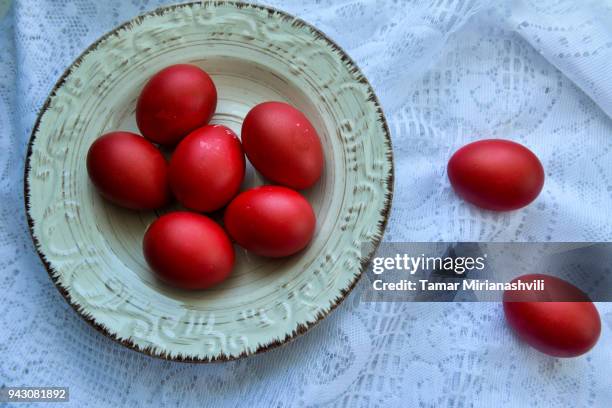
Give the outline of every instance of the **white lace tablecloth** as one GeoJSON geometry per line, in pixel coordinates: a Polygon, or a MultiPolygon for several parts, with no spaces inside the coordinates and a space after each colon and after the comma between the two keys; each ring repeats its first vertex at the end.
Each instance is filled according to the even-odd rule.
{"type": "MultiPolygon", "coordinates": [[[[93,40],[120,23],[164,3],[156,0],[23,0],[0,0],[0,385],[70,386],[70,403],[61,406],[88,407],[113,406],[200,407],[271,406],[498,407],[612,407],[612,305],[598,304],[603,321],[601,341],[588,355],[573,359],[554,359],[539,353],[517,340],[505,324],[500,304],[376,304],[359,302],[360,285],[331,316],[289,345],[251,358],[225,364],[197,365],[161,361],[135,353],[100,335],[77,316],[52,285],[30,242],[23,207],[23,171],[25,147],[38,111],[60,74],[93,40]]],[[[521,1],[495,4],[485,0],[357,0],[277,1],[268,3],[299,16],[326,32],[354,58],[378,92],[392,130],[396,169],[394,205],[385,240],[392,241],[469,240],[524,241],[612,241],[612,3],[600,1],[521,1]],[[452,193],[444,169],[450,153],[467,142],[486,137],[512,138],[530,147],[542,160],[548,180],[537,202],[520,211],[496,214],[468,206],[452,193]]]]}

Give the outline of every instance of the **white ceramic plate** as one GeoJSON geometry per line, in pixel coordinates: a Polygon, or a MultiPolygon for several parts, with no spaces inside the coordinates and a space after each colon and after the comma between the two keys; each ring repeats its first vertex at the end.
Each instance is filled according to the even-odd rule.
{"type": "MultiPolygon", "coordinates": [[[[245,3],[193,3],[166,7],[138,17],[107,34],[83,53],[60,79],[42,109],[31,138],[26,165],[26,206],[33,239],[54,283],[79,314],[105,334],[127,346],[151,355],[181,361],[205,361],[227,360],[256,353],[287,342],[326,316],[354,286],[372,254],[361,254],[360,244],[380,242],[390,207],[393,183],[393,164],[389,132],[380,106],[369,84],[348,56],[325,36],[307,23],[277,10],[245,3]],[[97,136],[112,130],[136,130],[134,115],[136,99],[146,80],[160,69],[175,63],[195,63],[210,73],[218,89],[219,103],[212,123],[221,123],[240,133],[241,121],[251,107],[266,100],[283,100],[294,105],[308,116],[322,137],[325,154],[325,172],[318,184],[304,193],[317,213],[317,232],[311,244],[302,252],[288,259],[272,260],[256,257],[237,247],[237,264],[231,277],[222,285],[208,291],[186,292],[165,286],[154,279],[142,257],[141,244],[144,231],[158,214],[125,210],[103,200],[89,182],[86,171],[86,152],[97,136]]],[[[251,169],[246,177],[244,188],[264,183],[251,169]]]]}

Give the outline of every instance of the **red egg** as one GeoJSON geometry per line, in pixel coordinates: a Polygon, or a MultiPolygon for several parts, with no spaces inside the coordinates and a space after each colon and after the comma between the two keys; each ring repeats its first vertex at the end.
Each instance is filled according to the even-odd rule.
{"type": "Polygon", "coordinates": [[[591,349],[598,340],[601,330],[601,323],[599,314],[594,305],[582,291],[570,283],[554,276],[538,274],[519,276],[512,281],[534,282],[538,280],[544,280],[544,291],[505,291],[504,296],[504,312],[509,325],[518,335],[522,339],[536,349],[551,356],[562,357],[574,357],[585,353],[591,349]]]}
{"type": "Polygon", "coordinates": [[[181,141],[174,152],[170,161],[169,171],[170,185],[175,197],[187,208],[198,211],[207,212],[216,210],[226,205],[238,192],[244,177],[245,169],[245,159],[239,139],[229,128],[219,125],[208,125],[194,131],[181,141]]]}
{"type": "Polygon", "coordinates": [[[491,139],[478,141],[467,145],[458,150],[451,158],[448,164],[448,175],[451,184],[458,195],[470,203],[485,209],[500,211],[514,210],[526,206],[534,200],[543,188],[544,180],[544,170],[538,158],[528,149],[520,144],[507,140],[491,139]]]}
{"type": "Polygon", "coordinates": [[[161,145],[173,145],[177,143],[190,132],[208,123],[215,111],[217,102],[217,93],[214,83],[208,74],[197,66],[185,64],[179,64],[170,66],[160,71],[149,80],[144,87],[138,100],[136,111],[136,119],[138,127],[146,138],[161,145]]]}
{"type": "Polygon", "coordinates": [[[245,191],[238,195],[228,206],[225,212],[224,219],[225,226],[230,236],[240,245],[246,249],[262,256],[273,257],[281,257],[293,254],[301,250],[308,245],[314,233],[316,221],[314,212],[307,200],[294,190],[278,186],[262,186],[245,191]]]}
{"type": "Polygon", "coordinates": [[[174,212],[162,216],[151,224],[145,234],[143,242],[144,255],[148,264],[159,279],[168,284],[183,289],[205,289],[221,283],[231,274],[235,258],[233,246],[222,228],[206,216],[189,212],[174,212]]]}
{"type": "Polygon", "coordinates": [[[96,140],[89,149],[87,157],[87,168],[90,179],[101,195],[111,202],[130,209],[145,210],[158,208],[166,204],[171,199],[168,186],[167,165],[166,160],[155,146],[141,136],[128,132],[118,131],[105,134],[96,140]]]}
{"type": "Polygon", "coordinates": [[[242,127],[242,141],[245,152],[249,160],[258,171],[266,178],[276,183],[296,189],[304,189],[313,185],[320,177],[322,172],[324,159],[321,143],[317,132],[303,113],[288,104],[280,102],[265,102],[254,107],[245,117],[242,127]]]}

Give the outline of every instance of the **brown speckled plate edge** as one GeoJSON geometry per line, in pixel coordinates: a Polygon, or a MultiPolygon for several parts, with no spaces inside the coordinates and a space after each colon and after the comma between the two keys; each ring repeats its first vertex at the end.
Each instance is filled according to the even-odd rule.
{"type": "Polygon", "coordinates": [[[212,1],[210,2],[190,2],[161,7],[143,14],[123,23],[99,38],[77,57],[74,61],[64,72],[52,89],[39,112],[29,140],[25,159],[24,178],[24,197],[26,214],[29,231],[36,251],[40,259],[57,289],[77,314],[99,332],[120,344],[145,355],[166,360],[190,363],[226,362],[265,352],[286,344],[303,334],[330,314],[350,293],[356,285],[370,261],[382,239],[390,214],[393,193],[394,179],[394,170],[390,132],[379,101],[374,92],[371,85],[354,62],[345,51],[324,34],[313,26],[298,18],[283,11],[271,7],[242,2],[229,1],[225,2],[212,1]],[[284,339],[274,341],[258,347],[254,352],[231,356],[222,355],[212,359],[197,359],[180,357],[171,357],[164,353],[157,353],[148,348],[142,348],[128,340],[121,340],[92,318],[83,313],[79,305],[73,302],[68,292],[54,275],[51,266],[41,251],[33,230],[33,220],[29,211],[30,206],[29,199],[29,186],[28,179],[33,145],[42,117],[58,89],[63,85],[75,66],[78,66],[84,57],[95,49],[105,39],[123,29],[140,22],[149,16],[161,15],[182,7],[191,7],[198,4],[225,5],[232,5],[239,9],[249,7],[266,11],[272,14],[280,14],[283,18],[290,19],[296,24],[308,28],[315,35],[325,40],[331,48],[339,53],[343,62],[356,72],[360,82],[366,84],[370,93],[369,98],[375,105],[384,130],[385,141],[387,145],[387,158],[390,165],[390,169],[386,179],[388,188],[385,194],[384,206],[380,214],[382,218],[377,226],[379,234],[370,242],[372,250],[366,256],[361,259],[359,271],[347,288],[343,289],[329,309],[319,313],[315,321],[299,325],[291,334],[287,334],[284,339]]]}

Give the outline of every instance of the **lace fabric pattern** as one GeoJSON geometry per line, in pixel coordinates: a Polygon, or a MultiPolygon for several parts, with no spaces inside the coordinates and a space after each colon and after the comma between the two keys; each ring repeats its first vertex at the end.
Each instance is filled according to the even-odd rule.
{"type": "MultiPolygon", "coordinates": [[[[605,407],[612,401],[609,377],[612,358],[612,307],[604,302],[597,305],[602,318],[602,335],[596,347],[587,355],[570,360],[547,357],[518,340],[505,324],[501,305],[490,303],[369,303],[361,301],[363,281],[335,312],[304,335],[277,350],[234,362],[208,365],[183,364],[153,359],[128,350],[99,334],[75,314],[52,285],[31,244],[23,207],[23,163],[27,142],[39,110],[58,77],[91,42],[123,21],[167,3],[155,0],[111,0],[103,2],[80,0],[35,1],[0,0],[0,291],[0,386],[70,386],[70,406],[179,406],[370,407],[482,407],[496,406],[605,407]]],[[[386,241],[612,241],[612,95],[609,62],[612,58],[612,4],[608,2],[443,0],[437,1],[350,0],[286,1],[277,0],[264,3],[285,10],[318,27],[348,52],[371,82],[383,106],[392,132],[396,170],[393,208],[385,237],[386,241]],[[455,196],[446,178],[446,164],[451,154],[462,145],[483,138],[507,138],[525,144],[539,156],[546,170],[546,185],[536,202],[520,211],[496,214],[472,207],[455,196]]]]}

